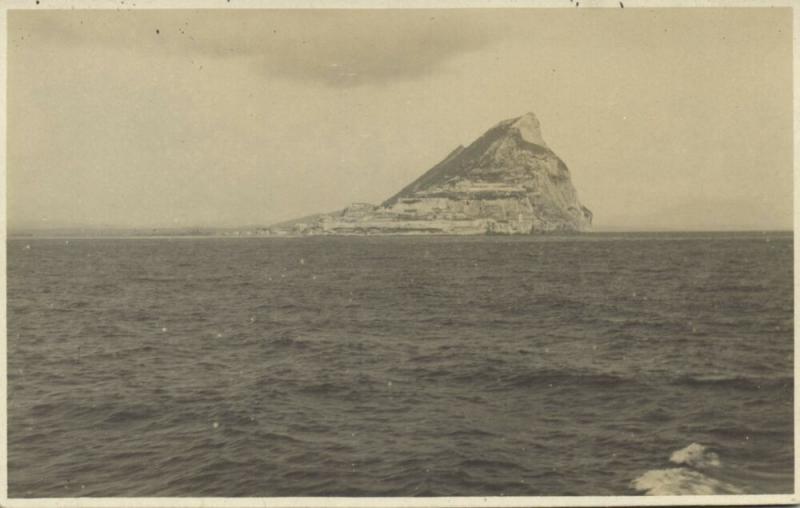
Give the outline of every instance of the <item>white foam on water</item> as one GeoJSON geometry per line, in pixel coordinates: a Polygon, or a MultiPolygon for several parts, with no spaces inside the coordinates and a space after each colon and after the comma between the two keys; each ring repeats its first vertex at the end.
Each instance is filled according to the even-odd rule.
{"type": "Polygon", "coordinates": [[[744,491],[733,485],[711,477],[696,469],[708,471],[721,467],[721,462],[717,454],[709,450],[706,446],[697,443],[693,443],[688,446],[672,453],[669,461],[687,467],[678,467],[666,469],[652,470],[646,472],[631,482],[632,488],[648,495],[704,495],[727,494],[743,494],[744,491]]]}
{"type": "Polygon", "coordinates": [[[632,488],[650,495],[658,496],[681,495],[744,494],[742,490],[730,484],[715,479],[693,470],[683,467],[648,471],[632,482],[632,488]]]}
{"type": "Polygon", "coordinates": [[[670,460],[673,463],[686,465],[697,468],[720,467],[721,463],[717,454],[707,449],[706,446],[697,443],[693,443],[688,446],[672,453],[670,460]]]}

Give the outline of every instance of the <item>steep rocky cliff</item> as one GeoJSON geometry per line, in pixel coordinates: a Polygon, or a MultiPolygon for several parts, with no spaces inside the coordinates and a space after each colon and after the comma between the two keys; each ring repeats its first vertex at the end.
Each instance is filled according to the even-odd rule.
{"type": "Polygon", "coordinates": [[[592,213],[579,202],[566,165],[547,145],[542,137],[539,122],[532,112],[520,117],[500,122],[466,148],[459,146],[443,160],[381,205],[355,204],[341,211],[274,226],[272,230],[276,233],[325,234],[396,234],[400,233],[481,234],[526,234],[557,231],[585,231],[591,226],[592,213]]]}

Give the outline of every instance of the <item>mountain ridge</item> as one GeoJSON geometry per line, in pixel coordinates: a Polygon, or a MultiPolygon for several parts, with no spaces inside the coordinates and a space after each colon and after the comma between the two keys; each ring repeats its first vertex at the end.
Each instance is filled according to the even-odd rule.
{"type": "Polygon", "coordinates": [[[459,145],[440,162],[379,205],[355,203],[340,211],[319,215],[307,222],[289,221],[271,226],[271,231],[278,234],[533,234],[557,231],[576,232],[589,230],[593,217],[591,211],[579,202],[567,165],[548,146],[544,140],[538,118],[531,112],[521,116],[501,121],[467,146],[459,145]]]}

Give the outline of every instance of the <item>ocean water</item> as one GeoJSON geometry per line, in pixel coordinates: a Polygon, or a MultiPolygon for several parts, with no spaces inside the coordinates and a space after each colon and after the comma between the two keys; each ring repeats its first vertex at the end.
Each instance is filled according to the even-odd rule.
{"type": "Polygon", "coordinates": [[[314,496],[603,495],[750,493],[791,493],[793,481],[793,253],[791,233],[599,235],[566,237],[387,237],[222,239],[20,239],[8,241],[8,464],[10,497],[143,496],[314,496]]]}

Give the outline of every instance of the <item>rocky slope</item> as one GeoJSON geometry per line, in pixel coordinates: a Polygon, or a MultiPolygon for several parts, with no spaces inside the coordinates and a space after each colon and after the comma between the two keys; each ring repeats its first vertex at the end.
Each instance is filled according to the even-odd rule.
{"type": "Polygon", "coordinates": [[[354,204],[343,210],[276,225],[270,229],[273,234],[527,234],[558,231],[586,231],[591,225],[592,213],[579,202],[566,165],[547,145],[542,137],[539,122],[532,112],[520,117],[500,122],[466,148],[459,146],[442,161],[399,192],[378,206],[362,203],[354,204]]]}

